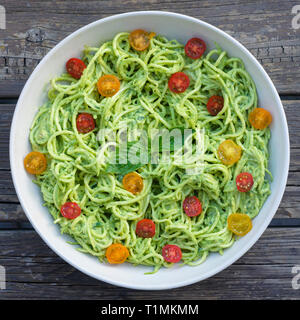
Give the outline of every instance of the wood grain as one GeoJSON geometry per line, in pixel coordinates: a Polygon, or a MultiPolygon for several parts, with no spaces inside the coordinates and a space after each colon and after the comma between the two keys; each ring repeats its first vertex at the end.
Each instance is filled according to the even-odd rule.
{"type": "Polygon", "coordinates": [[[201,19],[218,27],[231,35],[247,47],[264,67],[271,77],[280,93],[291,94],[300,93],[300,75],[298,71],[300,66],[300,30],[294,30],[291,25],[292,16],[291,9],[298,1],[224,1],[220,0],[216,1],[146,0],[142,2],[136,0],[92,1],[40,1],[4,0],[2,2],[6,9],[7,15],[7,30],[0,30],[0,96],[4,97],[17,96],[29,76],[42,57],[62,39],[82,26],[104,17],[124,12],[144,10],[156,10],[171,11],[188,15],[201,19]]]}
{"type": "Polygon", "coordinates": [[[0,292],[0,300],[9,299],[21,295],[22,299],[58,299],[62,297],[66,299],[74,299],[79,297],[83,299],[143,299],[147,300],[156,299],[186,299],[190,300],[201,299],[222,299],[228,297],[232,299],[300,299],[300,290],[294,290],[291,283],[293,276],[291,270],[294,265],[300,264],[300,241],[298,228],[278,228],[274,229],[267,229],[263,235],[250,251],[229,268],[209,279],[187,287],[163,291],[139,291],[128,289],[123,289],[98,281],[87,276],[67,264],[48,248],[36,233],[32,231],[20,231],[16,232],[0,231],[0,265],[5,266],[7,279],[6,290],[0,292]]]}

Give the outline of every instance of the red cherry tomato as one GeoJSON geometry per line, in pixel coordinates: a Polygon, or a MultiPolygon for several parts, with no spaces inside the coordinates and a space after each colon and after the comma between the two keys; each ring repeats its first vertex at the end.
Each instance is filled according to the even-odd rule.
{"type": "Polygon", "coordinates": [[[81,60],[76,58],[72,58],[67,61],[66,66],[67,71],[72,77],[76,79],[80,79],[84,70],[86,67],[85,63],[81,60]]]}
{"type": "Polygon", "coordinates": [[[190,217],[199,215],[202,211],[202,207],[201,203],[197,197],[195,196],[191,196],[186,198],[185,199],[183,202],[183,209],[188,216],[190,217]]]}
{"type": "Polygon", "coordinates": [[[176,263],[180,261],[182,257],[182,253],[180,247],[176,246],[178,245],[173,245],[167,244],[169,245],[165,245],[162,249],[162,254],[165,261],[171,263],[176,263]]]}
{"type": "Polygon", "coordinates": [[[186,43],[185,48],[185,52],[187,56],[193,59],[197,59],[201,57],[205,51],[206,49],[206,45],[204,41],[202,39],[198,38],[192,38],[186,43]]]}
{"type": "Polygon", "coordinates": [[[155,223],[150,219],[143,219],[138,222],[136,226],[136,233],[139,237],[146,238],[150,238],[154,237],[155,233],[155,223]]]}
{"type": "Polygon", "coordinates": [[[189,77],[184,73],[182,72],[176,72],[178,73],[174,73],[170,78],[168,82],[169,89],[173,92],[176,93],[181,93],[185,91],[188,87],[190,83],[189,77]]]}
{"type": "Polygon", "coordinates": [[[236,184],[238,191],[242,192],[246,192],[250,191],[254,183],[252,174],[247,172],[241,172],[236,178],[236,184]]]}
{"type": "Polygon", "coordinates": [[[78,132],[83,133],[87,133],[91,131],[95,128],[95,123],[94,119],[92,115],[88,113],[82,113],[77,116],[76,125],[78,132]]]}
{"type": "Polygon", "coordinates": [[[210,97],[207,103],[207,109],[209,113],[213,116],[216,116],[222,109],[224,105],[224,100],[222,96],[219,96],[215,95],[210,97]]]}
{"type": "Polygon", "coordinates": [[[67,202],[61,206],[61,213],[65,218],[70,219],[74,219],[78,217],[81,213],[81,209],[77,203],[73,202],[67,202]]]}

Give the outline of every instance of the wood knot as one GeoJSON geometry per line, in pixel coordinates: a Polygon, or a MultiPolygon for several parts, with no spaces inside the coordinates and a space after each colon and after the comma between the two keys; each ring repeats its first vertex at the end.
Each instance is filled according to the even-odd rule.
{"type": "Polygon", "coordinates": [[[39,28],[31,28],[33,29],[28,30],[26,34],[26,40],[30,42],[35,42],[33,43],[42,42],[45,38],[45,32],[39,28]]]}

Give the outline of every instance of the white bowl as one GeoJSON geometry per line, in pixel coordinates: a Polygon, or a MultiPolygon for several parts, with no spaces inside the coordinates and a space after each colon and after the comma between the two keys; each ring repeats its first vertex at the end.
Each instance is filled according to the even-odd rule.
{"type": "Polygon", "coordinates": [[[136,289],[155,290],[168,289],[188,285],[210,277],[232,264],[244,254],[256,242],[267,227],[277,210],[284,192],[287,179],[289,164],[289,142],[288,129],[284,110],[277,92],[271,80],[262,67],[247,49],[226,33],[202,21],[184,15],[166,12],[150,11],[121,14],[99,20],[84,27],[73,33],[62,41],[45,56],[34,71],[27,82],[21,94],[16,107],[11,128],[10,141],[10,161],[14,185],[21,204],[27,216],[34,228],[51,249],[71,265],[92,277],[116,285],[136,289]],[[31,151],[28,137],[31,124],[39,106],[46,100],[49,81],[64,71],[65,63],[70,57],[80,56],[85,45],[97,46],[101,42],[112,39],[115,34],[122,31],[130,31],[137,28],[141,28],[165,35],[170,39],[174,38],[184,44],[191,37],[197,36],[202,38],[208,46],[208,50],[214,47],[215,41],[232,56],[241,58],[256,84],[259,98],[259,105],[267,109],[272,113],[273,121],[271,125],[270,155],[270,162],[269,166],[274,178],[271,184],[271,193],[258,215],[253,222],[253,229],[247,235],[236,241],[232,247],[225,250],[224,255],[210,254],[207,260],[202,264],[196,267],[175,265],[171,268],[163,268],[154,275],[144,275],[152,268],[141,266],[135,267],[127,263],[114,266],[107,264],[101,263],[93,256],[79,252],[76,248],[65,241],[70,239],[60,234],[59,227],[54,224],[51,216],[43,205],[40,189],[32,181],[33,177],[27,174],[23,166],[23,159],[27,153],[31,151]]]}

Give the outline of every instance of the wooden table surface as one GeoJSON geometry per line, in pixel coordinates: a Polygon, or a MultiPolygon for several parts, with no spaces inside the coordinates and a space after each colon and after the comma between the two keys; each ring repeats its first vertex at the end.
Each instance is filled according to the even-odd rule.
{"type": "Polygon", "coordinates": [[[0,4],[6,8],[6,30],[0,30],[0,237],[0,264],[6,268],[6,290],[0,290],[0,299],[137,299],[300,299],[300,291],[292,288],[292,267],[300,263],[300,29],[293,29],[291,23],[293,16],[291,8],[300,2],[276,0],[260,1],[251,0],[237,1],[228,0],[222,1],[157,0],[77,1],[0,0],[0,4]],[[139,10],[156,10],[171,11],[185,14],[201,19],[222,29],[246,46],[256,57],[271,77],[281,97],[289,125],[291,148],[291,159],[289,177],[285,193],[280,206],[271,224],[251,250],[229,268],[211,278],[187,287],[164,291],[136,291],[110,285],[91,278],[71,267],[47,247],[30,225],[20,205],[13,186],[10,170],[8,150],[10,125],[16,102],[22,88],[32,71],[44,55],[61,40],[80,27],[101,18],[119,13],[139,10]]]}

